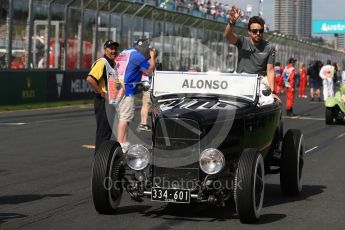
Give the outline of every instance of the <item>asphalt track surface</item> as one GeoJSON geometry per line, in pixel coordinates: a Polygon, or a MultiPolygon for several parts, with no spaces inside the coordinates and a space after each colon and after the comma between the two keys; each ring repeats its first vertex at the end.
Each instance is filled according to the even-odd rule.
{"type": "MultiPolygon", "coordinates": [[[[43,110],[0,113],[0,229],[195,229],[328,229],[344,229],[345,223],[345,125],[326,126],[324,119],[325,110],[322,103],[296,98],[295,110],[300,116],[289,118],[284,116],[285,130],[292,128],[301,129],[304,135],[306,152],[303,173],[304,188],[299,197],[291,198],[280,195],[279,175],[270,175],[266,177],[264,207],[260,221],[253,225],[241,224],[233,208],[227,207],[223,208],[204,205],[194,206],[169,204],[146,201],[139,203],[130,200],[128,194],[124,195],[118,212],[114,215],[99,215],[94,209],[91,195],[90,182],[94,150],[88,146],[94,143],[95,122],[92,107],[77,107],[43,110]]],[[[149,133],[139,135],[149,141],[149,133]]]]}

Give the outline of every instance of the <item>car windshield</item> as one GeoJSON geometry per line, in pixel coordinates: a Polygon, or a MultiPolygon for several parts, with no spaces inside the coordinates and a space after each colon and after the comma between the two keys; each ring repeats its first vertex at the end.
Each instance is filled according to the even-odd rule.
{"type": "Polygon", "coordinates": [[[215,96],[224,100],[230,97],[242,98],[254,102],[257,96],[258,76],[254,74],[216,73],[218,72],[179,72],[157,71],[154,78],[153,85],[153,97],[162,97],[166,98],[170,96],[172,97],[176,97],[176,95],[182,95],[193,96],[197,95],[206,96],[215,96]]]}

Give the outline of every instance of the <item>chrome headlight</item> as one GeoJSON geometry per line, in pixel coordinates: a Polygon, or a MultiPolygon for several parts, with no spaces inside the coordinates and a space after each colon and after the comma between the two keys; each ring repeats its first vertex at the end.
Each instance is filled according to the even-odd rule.
{"type": "Polygon", "coordinates": [[[215,174],[221,171],[225,165],[225,160],[224,156],[222,152],[218,150],[213,148],[210,148],[205,150],[201,153],[199,162],[201,170],[208,174],[215,174]]]}
{"type": "Polygon", "coordinates": [[[127,152],[126,154],[126,158],[127,164],[131,169],[136,170],[141,170],[147,167],[147,166],[150,162],[150,152],[147,148],[142,145],[137,144],[129,147],[127,152]]]}

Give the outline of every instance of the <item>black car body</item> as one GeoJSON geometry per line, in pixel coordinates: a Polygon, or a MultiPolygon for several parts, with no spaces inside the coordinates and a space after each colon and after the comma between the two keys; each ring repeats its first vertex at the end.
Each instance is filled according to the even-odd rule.
{"type": "Polygon", "coordinates": [[[260,93],[258,76],[236,75],[226,75],[230,80],[222,86],[221,80],[216,83],[214,79],[227,79],[216,74],[200,74],[196,77],[189,73],[172,73],[166,74],[162,71],[162,75],[175,75],[190,80],[195,86],[189,84],[187,89],[183,88],[187,83],[175,77],[176,84],[183,87],[176,89],[167,85],[169,81],[160,77],[153,89],[152,124],[152,144],[151,148],[134,144],[124,155],[117,142],[106,142],[95,157],[93,176],[93,196],[96,209],[101,213],[106,213],[115,211],[121,198],[122,191],[126,190],[134,200],[140,201],[143,197],[149,197],[153,201],[181,203],[202,202],[223,206],[234,203],[242,222],[254,222],[259,218],[263,203],[264,185],[264,175],[271,173],[281,173],[281,185],[283,193],[290,195],[296,195],[302,190],[301,179],[303,163],[303,136],[299,130],[289,130],[283,138],[283,127],[281,117],[281,105],[277,102],[258,107],[258,102],[260,93]],[[111,178],[112,184],[104,187],[104,178],[111,178]],[[207,80],[217,85],[209,84],[210,89],[205,89],[207,80]],[[241,86],[242,82],[254,85],[250,86],[241,86]],[[246,88],[249,90],[240,90],[239,86],[246,88]],[[206,79],[202,84],[198,78],[202,79],[206,79]],[[122,186],[112,186],[119,183],[122,186]]]}

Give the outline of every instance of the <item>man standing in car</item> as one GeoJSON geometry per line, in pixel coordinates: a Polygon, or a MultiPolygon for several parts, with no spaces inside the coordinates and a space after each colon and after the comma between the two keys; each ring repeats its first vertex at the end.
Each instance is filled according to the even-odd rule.
{"type": "Polygon", "coordinates": [[[248,28],[249,39],[240,35],[235,35],[233,32],[233,28],[240,15],[240,10],[234,6],[231,7],[229,21],[225,29],[224,35],[230,43],[235,45],[238,49],[238,58],[237,73],[244,73],[257,74],[260,76],[266,76],[261,81],[260,87],[262,94],[260,95],[259,104],[263,105],[268,104],[273,102],[273,98],[281,102],[278,96],[273,93],[270,94],[269,90],[274,93],[274,88],[275,74],[274,70],[275,54],[275,48],[263,39],[265,21],[259,16],[254,16],[249,19],[248,28]]]}
{"type": "Polygon", "coordinates": [[[103,142],[111,138],[112,130],[107,117],[107,111],[111,112],[113,108],[112,106],[106,106],[109,104],[108,95],[108,77],[111,72],[115,72],[115,59],[118,53],[119,43],[109,40],[104,43],[104,57],[97,60],[93,65],[91,70],[88,75],[86,79],[88,83],[93,89],[95,93],[94,96],[94,108],[96,120],[96,138],[95,153],[103,142]]]}

